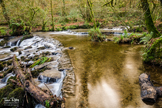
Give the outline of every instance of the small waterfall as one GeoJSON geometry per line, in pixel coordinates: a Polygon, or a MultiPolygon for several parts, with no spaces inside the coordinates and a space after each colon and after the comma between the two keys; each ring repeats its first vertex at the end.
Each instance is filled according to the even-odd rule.
{"type": "Polygon", "coordinates": [[[6,47],[6,44],[3,46],[6,47]]]}
{"type": "Polygon", "coordinates": [[[7,83],[8,79],[12,76],[16,76],[14,74],[10,73],[8,74],[4,77],[4,78],[0,80],[0,88],[2,88],[7,85],[7,83]]]}
{"type": "Polygon", "coordinates": [[[19,46],[20,42],[20,40],[18,40],[16,44],[16,46],[19,46]]]}
{"type": "Polygon", "coordinates": [[[57,81],[57,79],[55,78],[51,78],[41,75],[39,77],[38,75],[38,80],[43,83],[53,83],[57,81]]]}
{"type": "Polygon", "coordinates": [[[12,42],[10,42],[9,44],[10,48],[12,46],[12,42]]]}
{"type": "Polygon", "coordinates": [[[10,73],[6,75],[1,81],[1,83],[7,83],[8,79],[12,76],[16,76],[14,74],[10,73]]]}
{"type": "MultiPolygon", "coordinates": [[[[65,70],[61,72],[61,78],[60,79],[56,79],[56,81],[50,84],[47,85],[50,86],[50,90],[52,91],[53,95],[57,95],[55,96],[63,98],[62,97],[62,92],[61,91],[64,77],[66,76],[66,71],[65,70]]],[[[42,83],[41,83],[37,86],[41,87],[46,86],[42,83]]],[[[47,79],[43,77],[46,82],[48,78],[47,79]]],[[[39,81],[39,78],[38,79],[39,81]]],[[[50,78],[50,80],[51,80],[51,79],[50,78]]]]}

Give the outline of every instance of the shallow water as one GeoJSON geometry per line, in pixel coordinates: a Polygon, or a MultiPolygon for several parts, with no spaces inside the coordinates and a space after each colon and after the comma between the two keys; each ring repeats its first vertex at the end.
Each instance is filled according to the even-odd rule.
{"type": "Polygon", "coordinates": [[[112,42],[108,42],[98,43],[89,41],[90,39],[85,36],[79,36],[60,34],[59,35],[51,33],[37,33],[43,35],[47,35],[51,34],[51,37],[60,41],[66,48],[71,46],[75,48],[74,50],[68,50],[69,55],[74,68],[75,73],[76,77],[76,91],[75,96],[71,96],[71,98],[66,98],[66,108],[76,108],[80,107],[97,108],[157,108],[162,107],[162,100],[161,98],[157,100],[157,103],[151,106],[146,104],[142,102],[140,95],[140,88],[138,78],[140,74],[146,72],[151,75],[151,80],[154,80],[159,83],[155,86],[162,86],[162,80],[161,78],[162,74],[162,69],[158,67],[146,65],[142,64],[141,51],[144,45],[119,45],[112,42]]]}

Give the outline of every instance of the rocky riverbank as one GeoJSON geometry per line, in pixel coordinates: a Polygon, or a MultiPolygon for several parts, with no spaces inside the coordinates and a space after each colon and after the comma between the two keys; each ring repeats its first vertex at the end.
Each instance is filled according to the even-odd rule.
{"type": "MultiPolygon", "coordinates": [[[[38,86],[40,88],[44,91],[48,91],[52,93],[52,95],[63,99],[64,101],[64,97],[67,97],[71,95],[74,95],[75,89],[75,77],[72,66],[69,59],[65,49],[59,41],[46,37],[31,36],[27,38],[23,37],[15,37],[7,40],[4,45],[0,48],[0,56],[1,54],[0,62],[0,66],[1,70],[0,75],[1,78],[0,83],[0,90],[4,95],[3,94],[0,98],[1,102],[1,107],[3,107],[3,98],[6,97],[10,98],[2,92],[8,88],[9,84],[13,89],[7,93],[11,94],[17,87],[18,86],[14,86],[8,79],[16,79],[14,71],[13,72],[12,58],[14,54],[17,56],[17,59],[23,71],[26,71],[27,68],[29,68],[34,79],[34,85],[38,86]]],[[[3,41],[4,39],[0,40],[3,41]]],[[[63,103],[62,106],[64,106],[63,103]]],[[[30,97],[32,96],[27,96],[30,97]]],[[[37,103],[39,102],[34,102],[37,103]]]]}

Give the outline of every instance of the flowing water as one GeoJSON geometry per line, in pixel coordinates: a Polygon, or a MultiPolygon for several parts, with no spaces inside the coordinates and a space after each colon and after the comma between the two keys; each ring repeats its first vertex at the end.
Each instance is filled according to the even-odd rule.
{"type": "MultiPolygon", "coordinates": [[[[160,97],[157,101],[157,103],[151,106],[146,104],[142,102],[140,95],[140,88],[138,78],[140,74],[146,72],[151,75],[151,80],[154,80],[154,82],[157,82],[155,86],[162,86],[162,69],[158,67],[142,64],[141,51],[144,46],[142,45],[123,45],[115,44],[112,42],[103,42],[101,43],[91,42],[87,35],[86,31],[76,30],[78,31],[58,32],[34,33],[37,35],[30,39],[24,40],[23,42],[17,41],[13,46],[13,42],[8,42],[10,43],[6,44],[12,47],[19,46],[20,51],[22,48],[22,53],[20,56],[17,51],[17,53],[11,53],[10,48],[2,49],[0,50],[0,54],[6,54],[10,53],[10,55],[16,54],[19,58],[22,56],[28,57],[32,57],[36,54],[40,54],[45,51],[53,52],[63,50],[63,49],[59,47],[59,42],[48,39],[48,36],[60,41],[65,47],[75,47],[71,50],[67,50],[69,56],[75,73],[76,81],[75,88],[76,86],[75,96],[71,95],[72,96],[66,98],[65,108],[77,108],[81,107],[86,108],[157,108],[162,107],[162,100],[160,97]],[[41,47],[46,46],[46,49],[38,51],[37,48],[41,47]],[[39,34],[41,36],[47,36],[47,39],[43,39],[39,37],[38,38],[39,34]],[[32,46],[31,49],[24,50],[27,46],[32,46]],[[76,32],[81,31],[81,34],[76,32]]],[[[47,81],[51,78],[43,77],[41,76],[35,79],[39,87],[44,88],[48,86],[54,95],[61,96],[62,83],[66,73],[65,69],[64,71],[60,71],[61,78],[53,80],[55,82],[48,84],[47,81]],[[46,86],[43,84],[47,82],[46,86]]],[[[52,62],[52,68],[58,67],[58,59],[63,55],[57,55],[56,61],[52,62]]],[[[35,108],[45,108],[39,104],[35,108]]],[[[10,74],[6,76],[6,80],[3,82],[6,82],[9,76],[13,76],[10,74]]],[[[119,33],[113,32],[115,34],[119,33]]],[[[2,86],[4,84],[0,84],[2,86]]]]}
{"type": "Polygon", "coordinates": [[[72,96],[66,100],[66,108],[76,108],[80,107],[91,108],[157,108],[162,107],[162,100],[160,97],[157,102],[157,103],[151,106],[146,104],[142,102],[140,95],[140,88],[138,78],[140,74],[146,72],[151,75],[151,80],[158,82],[157,86],[162,86],[162,69],[158,67],[146,65],[143,64],[141,55],[141,51],[144,46],[142,45],[119,45],[112,42],[108,42],[98,43],[89,41],[90,39],[85,36],[68,35],[61,33],[37,33],[40,35],[49,35],[55,39],[60,41],[66,48],[71,46],[75,48],[72,50],[68,50],[69,55],[75,72],[76,78],[76,89],[75,96],[72,96]]]}

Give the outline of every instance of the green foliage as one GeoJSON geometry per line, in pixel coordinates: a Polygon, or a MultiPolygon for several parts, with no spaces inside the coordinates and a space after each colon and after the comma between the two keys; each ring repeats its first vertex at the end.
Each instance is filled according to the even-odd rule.
{"type": "Polygon", "coordinates": [[[89,33],[89,36],[91,36],[91,40],[93,41],[100,42],[104,41],[105,37],[106,36],[102,36],[102,34],[99,28],[93,28],[91,29],[90,29],[88,33],[89,33]]]}
{"type": "Polygon", "coordinates": [[[158,63],[162,63],[162,59],[161,61],[162,57],[162,54],[161,56],[162,50],[160,47],[161,42],[162,44],[162,38],[155,39],[153,38],[152,40],[148,42],[148,43],[144,49],[142,56],[143,56],[143,60],[146,62],[156,62],[156,60],[161,62],[158,63]]]}
{"type": "Polygon", "coordinates": [[[144,32],[144,37],[142,37],[140,43],[142,43],[147,44],[151,39],[153,35],[153,32],[149,33],[151,34],[145,34],[144,32]]]}
{"type": "Polygon", "coordinates": [[[9,26],[12,31],[11,33],[13,33],[10,35],[21,35],[28,34],[30,32],[30,28],[26,27],[25,26],[25,22],[24,24],[23,20],[19,19],[21,20],[16,21],[13,19],[10,21],[10,25],[9,26]]]}
{"type": "Polygon", "coordinates": [[[120,39],[119,37],[115,37],[113,38],[114,42],[115,43],[119,43],[120,39]]]}
{"type": "Polygon", "coordinates": [[[129,37],[128,33],[125,29],[124,32],[123,37],[125,38],[129,37]]]}
{"type": "Polygon", "coordinates": [[[4,36],[4,34],[5,36],[7,32],[6,31],[1,29],[0,31],[0,35],[4,36]]]}
{"type": "Polygon", "coordinates": [[[67,27],[63,26],[62,29],[63,30],[67,30],[67,27]]]}
{"type": "Polygon", "coordinates": [[[60,28],[56,28],[56,31],[62,31],[62,29],[60,28]]]}
{"type": "Polygon", "coordinates": [[[47,99],[45,102],[45,107],[49,108],[50,106],[49,101],[47,99]]]}
{"type": "Polygon", "coordinates": [[[45,57],[41,57],[41,58],[34,62],[30,67],[31,68],[32,68],[37,65],[40,65],[46,62],[48,62],[52,59],[51,58],[45,57]]]}
{"type": "Polygon", "coordinates": [[[122,35],[120,37],[122,41],[124,38],[124,36],[122,35]]]}

